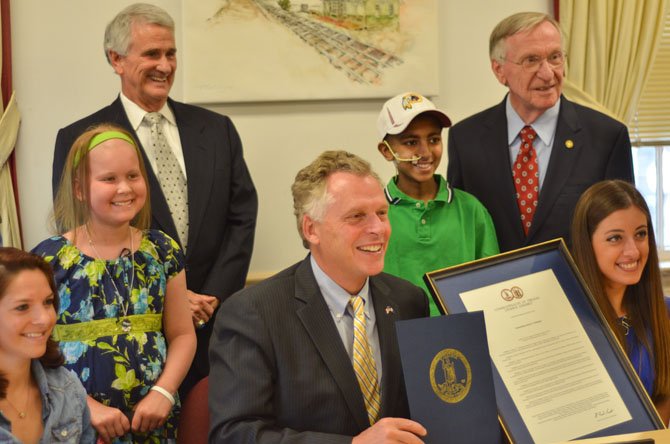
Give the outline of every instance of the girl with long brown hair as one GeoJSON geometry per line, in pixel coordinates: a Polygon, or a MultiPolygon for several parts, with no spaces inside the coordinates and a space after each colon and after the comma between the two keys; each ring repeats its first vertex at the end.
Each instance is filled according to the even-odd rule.
{"type": "Polygon", "coordinates": [[[630,360],[666,425],[670,417],[670,340],[669,301],[663,294],[656,243],[649,209],[641,193],[630,183],[618,180],[610,180],[597,183],[584,192],[577,203],[572,223],[572,250],[575,261],[609,324],[630,360]]]}

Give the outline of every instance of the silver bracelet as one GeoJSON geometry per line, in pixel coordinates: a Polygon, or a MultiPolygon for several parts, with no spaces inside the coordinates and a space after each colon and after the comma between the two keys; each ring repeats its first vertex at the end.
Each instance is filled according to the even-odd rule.
{"type": "Polygon", "coordinates": [[[157,385],[155,385],[151,387],[150,391],[155,391],[161,394],[170,401],[170,403],[174,406],[176,401],[173,395],[165,389],[164,388],[157,385]]]}

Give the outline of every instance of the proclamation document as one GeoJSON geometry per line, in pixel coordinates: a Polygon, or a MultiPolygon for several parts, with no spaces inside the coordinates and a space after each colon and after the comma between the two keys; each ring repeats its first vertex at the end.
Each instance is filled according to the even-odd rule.
{"type": "Polygon", "coordinates": [[[483,310],[485,319],[491,357],[534,442],[539,443],[566,441],[630,420],[630,414],[552,270],[542,271],[459,294],[468,311],[483,310]]]}

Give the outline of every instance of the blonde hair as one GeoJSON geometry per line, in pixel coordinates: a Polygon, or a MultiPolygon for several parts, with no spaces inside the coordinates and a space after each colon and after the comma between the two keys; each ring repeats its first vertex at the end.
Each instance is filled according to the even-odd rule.
{"type": "Polygon", "coordinates": [[[147,194],[145,204],[130,223],[139,229],[145,229],[149,227],[151,218],[150,205],[150,198],[147,174],[142,155],[135,140],[131,134],[119,126],[109,123],[102,123],[89,128],[75,140],[67,156],[55,199],[52,217],[53,230],[57,233],[63,233],[74,230],[88,221],[90,210],[88,187],[90,179],[90,169],[88,159],[90,151],[89,146],[93,138],[102,133],[109,131],[115,131],[126,135],[132,141],[138,157],[138,161],[141,174],[147,186],[147,194]],[[78,184],[83,195],[81,199],[77,197],[75,189],[78,184]]]}
{"type": "Polygon", "coordinates": [[[558,22],[547,14],[536,12],[520,12],[512,15],[504,19],[496,25],[490,36],[489,43],[489,51],[490,59],[500,62],[505,61],[506,53],[506,48],[505,43],[507,38],[517,33],[532,30],[544,22],[548,22],[554,26],[559,32],[561,36],[561,42],[564,42],[564,35],[558,22]]]}
{"type": "Polygon", "coordinates": [[[302,231],[302,221],[305,215],[317,221],[322,219],[332,198],[327,192],[327,178],[335,172],[346,172],[361,176],[371,176],[383,187],[382,183],[378,175],[373,171],[369,162],[351,153],[341,150],[336,151],[325,151],[311,163],[299,171],[291,188],[294,205],[294,212],[298,230],[305,248],[309,248],[309,244],[302,231]]]}

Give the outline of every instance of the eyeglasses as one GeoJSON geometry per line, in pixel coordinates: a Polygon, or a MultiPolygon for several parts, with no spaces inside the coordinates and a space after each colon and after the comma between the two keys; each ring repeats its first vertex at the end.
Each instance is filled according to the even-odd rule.
{"type": "Polygon", "coordinates": [[[546,57],[542,57],[535,55],[531,55],[524,58],[519,62],[517,62],[505,59],[505,60],[520,66],[526,71],[532,73],[537,72],[540,68],[543,62],[546,60],[552,70],[563,66],[567,58],[567,54],[561,51],[557,51],[546,57]]]}

